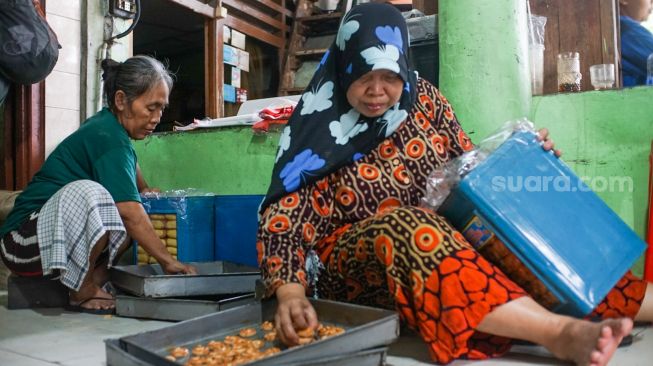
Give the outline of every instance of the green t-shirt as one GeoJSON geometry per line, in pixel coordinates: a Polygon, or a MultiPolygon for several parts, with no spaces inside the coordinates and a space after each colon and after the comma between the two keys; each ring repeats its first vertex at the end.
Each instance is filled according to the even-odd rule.
{"type": "Polygon", "coordinates": [[[17,197],[14,207],[0,230],[0,238],[10,231],[16,230],[31,213],[40,209],[56,192],[69,183],[79,180],[91,180],[99,183],[110,193],[115,202],[134,201],[141,202],[136,182],[136,154],[126,131],[111,112],[105,108],[89,119],[75,132],[62,141],[50,155],[22,193],[17,197]]]}

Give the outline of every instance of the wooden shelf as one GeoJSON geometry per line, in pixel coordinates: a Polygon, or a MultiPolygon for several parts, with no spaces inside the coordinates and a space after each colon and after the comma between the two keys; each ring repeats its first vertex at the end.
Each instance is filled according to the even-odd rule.
{"type": "Polygon", "coordinates": [[[280,90],[283,92],[285,92],[285,95],[294,94],[298,94],[302,93],[305,89],[305,87],[292,87],[290,88],[284,88],[280,90]]]}
{"type": "Polygon", "coordinates": [[[322,48],[324,49],[310,49],[298,51],[295,51],[294,54],[297,57],[303,57],[316,56],[323,55],[329,49],[325,48],[322,48]]]}
{"type": "Polygon", "coordinates": [[[322,14],[306,16],[296,18],[296,21],[302,22],[323,21],[321,20],[337,19],[341,18],[344,14],[341,12],[334,12],[330,13],[322,14]]]}

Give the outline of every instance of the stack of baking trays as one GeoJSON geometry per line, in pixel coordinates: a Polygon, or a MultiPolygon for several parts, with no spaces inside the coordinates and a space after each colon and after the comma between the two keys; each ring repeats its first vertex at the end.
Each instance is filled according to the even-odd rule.
{"type": "Polygon", "coordinates": [[[166,275],[158,264],[117,266],[113,267],[110,272],[111,283],[119,290],[116,299],[116,314],[120,316],[173,321],[182,321],[237,306],[253,302],[256,281],[260,276],[259,269],[230,262],[220,261],[214,262],[191,263],[198,271],[198,275],[166,275]]]}
{"type": "Polygon", "coordinates": [[[171,326],[106,341],[107,366],[159,365],[318,365],[322,366],[349,365],[363,366],[384,365],[388,345],[396,340],[399,334],[399,319],[394,311],[323,300],[311,300],[320,320],[320,327],[311,334],[304,334],[301,346],[287,348],[277,338],[273,323],[276,306],[275,300],[256,301],[253,294],[260,273],[254,268],[228,262],[210,262],[206,263],[192,263],[198,268],[199,275],[165,275],[158,265],[115,266],[111,272],[111,281],[120,292],[116,297],[116,313],[120,316],[165,320],[182,321],[171,326]]]}

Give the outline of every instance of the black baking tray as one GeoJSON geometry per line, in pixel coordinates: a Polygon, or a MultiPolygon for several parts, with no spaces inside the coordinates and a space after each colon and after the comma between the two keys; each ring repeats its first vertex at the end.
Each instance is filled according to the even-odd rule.
{"type": "Polygon", "coordinates": [[[250,293],[254,292],[256,280],[260,278],[260,271],[256,268],[235,263],[222,261],[210,262],[190,263],[198,269],[198,275],[166,275],[159,264],[146,265],[113,266],[110,270],[110,279],[114,286],[133,295],[157,298],[168,297],[180,297],[210,295],[224,295],[250,293]]]}
{"type": "MultiPolygon", "coordinates": [[[[395,311],[324,300],[311,300],[321,323],[345,327],[345,333],[299,347],[284,349],[280,353],[246,364],[253,366],[285,365],[292,364],[313,364],[317,360],[322,360],[344,355],[351,355],[375,348],[388,346],[399,337],[399,318],[395,311]]],[[[260,331],[256,338],[261,336],[260,325],[265,320],[273,320],[277,305],[275,300],[268,300],[234,308],[217,313],[185,321],[166,327],[120,338],[126,352],[140,360],[153,365],[177,365],[185,363],[186,359],[181,359],[176,362],[165,359],[170,349],[177,346],[191,348],[199,344],[205,344],[214,339],[222,339],[227,335],[237,334],[238,330],[247,327],[252,327],[260,331]]]]}
{"type": "Polygon", "coordinates": [[[210,314],[250,303],[255,301],[254,293],[249,294],[229,295],[220,295],[183,298],[160,298],[140,297],[125,295],[116,295],[116,316],[169,321],[182,321],[210,314]]]}

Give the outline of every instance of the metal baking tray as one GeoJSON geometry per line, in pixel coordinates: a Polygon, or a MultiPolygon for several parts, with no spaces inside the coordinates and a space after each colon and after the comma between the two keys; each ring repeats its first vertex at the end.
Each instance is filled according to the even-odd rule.
{"type": "MultiPolygon", "coordinates": [[[[384,346],[358,352],[330,357],[322,359],[313,359],[309,361],[301,361],[297,363],[286,364],[285,366],[301,366],[309,364],[312,366],[382,366],[386,365],[386,358],[388,347],[384,346]]],[[[153,366],[153,364],[141,360],[130,354],[126,350],[126,346],[118,339],[106,339],[105,343],[107,366],[153,366]]]]}
{"type": "Polygon", "coordinates": [[[112,267],[110,271],[110,279],[114,286],[137,296],[143,296],[156,298],[167,297],[181,297],[207,295],[218,295],[241,294],[254,292],[256,280],[260,278],[260,271],[256,268],[230,262],[219,261],[213,262],[189,263],[197,267],[198,275],[166,275],[159,264],[148,265],[132,265],[112,267]]]}
{"type": "MultiPolygon", "coordinates": [[[[352,355],[359,352],[389,345],[399,337],[399,318],[395,311],[324,300],[311,300],[320,320],[324,324],[334,324],[345,328],[345,333],[303,346],[284,349],[279,353],[269,357],[249,363],[250,366],[263,366],[313,363],[317,360],[348,354],[352,355]]],[[[275,300],[269,300],[262,303],[254,303],[178,323],[171,326],[120,338],[127,352],[138,359],[157,366],[162,365],[169,366],[183,364],[186,358],[174,362],[164,359],[170,348],[179,346],[191,348],[199,344],[205,344],[214,339],[222,339],[227,335],[236,334],[241,328],[252,327],[258,330],[257,339],[261,335],[260,324],[267,320],[273,320],[277,304],[275,300]]]]}
{"type": "Polygon", "coordinates": [[[319,359],[313,359],[285,364],[285,366],[303,366],[307,365],[316,366],[386,366],[386,358],[388,347],[384,346],[367,350],[319,359]]]}
{"type": "Polygon", "coordinates": [[[222,296],[208,296],[201,298],[158,298],[138,297],[123,295],[116,295],[116,316],[151,319],[170,321],[183,321],[254,302],[254,293],[235,296],[230,295],[222,296]]]}
{"type": "Polygon", "coordinates": [[[130,354],[126,351],[125,346],[119,339],[105,339],[106,363],[107,366],[151,366],[152,364],[145,362],[130,354]]]}

